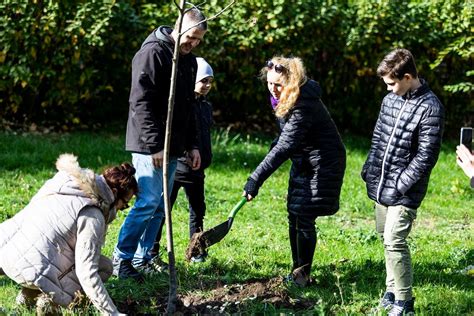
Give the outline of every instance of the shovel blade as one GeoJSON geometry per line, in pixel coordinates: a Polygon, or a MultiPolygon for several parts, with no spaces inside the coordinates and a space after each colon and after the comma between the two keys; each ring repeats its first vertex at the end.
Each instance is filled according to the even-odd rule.
{"type": "Polygon", "coordinates": [[[222,223],[202,233],[201,239],[207,248],[223,239],[226,236],[229,231],[231,226],[230,219],[229,220],[222,223]]]}

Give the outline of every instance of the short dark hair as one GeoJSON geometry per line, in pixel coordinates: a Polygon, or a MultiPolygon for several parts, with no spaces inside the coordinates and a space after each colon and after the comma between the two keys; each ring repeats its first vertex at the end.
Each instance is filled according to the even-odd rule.
{"type": "MultiPolygon", "coordinates": [[[[204,15],[200,10],[195,7],[188,9],[185,13],[185,17],[187,17],[191,21],[196,23],[196,24],[206,19],[204,15]]],[[[207,25],[207,21],[204,21],[204,22],[198,25],[197,28],[203,31],[206,31],[208,26],[207,25]]],[[[177,30],[179,26],[179,18],[178,18],[175,23],[175,29],[177,30]]]]}
{"type": "Polygon", "coordinates": [[[417,71],[414,58],[410,51],[406,49],[400,49],[400,48],[392,51],[386,55],[380,63],[377,69],[377,75],[380,77],[387,76],[401,80],[406,73],[410,74],[415,78],[419,77],[417,71]]]}

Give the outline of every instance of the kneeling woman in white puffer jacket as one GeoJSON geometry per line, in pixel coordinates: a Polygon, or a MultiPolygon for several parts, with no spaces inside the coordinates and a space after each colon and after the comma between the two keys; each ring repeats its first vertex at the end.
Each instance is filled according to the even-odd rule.
{"type": "Polygon", "coordinates": [[[128,163],[106,169],[101,175],[96,175],[92,170],[80,168],[75,155],[63,154],[57,159],[56,166],[58,171],[54,177],[47,181],[26,207],[10,219],[0,224],[0,271],[21,285],[22,289],[16,301],[32,306],[36,303],[38,309],[47,300],[66,308],[81,290],[86,294],[97,309],[104,315],[118,315],[119,313],[103,284],[112,274],[112,261],[101,254],[101,248],[104,243],[108,224],[115,219],[117,210],[126,208],[128,202],[137,191],[137,183],[134,177],[135,169],[128,163]]]}

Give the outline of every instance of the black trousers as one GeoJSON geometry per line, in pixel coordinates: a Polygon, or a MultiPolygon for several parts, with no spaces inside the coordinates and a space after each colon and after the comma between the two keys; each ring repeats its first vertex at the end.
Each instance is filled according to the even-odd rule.
{"type": "MultiPolygon", "coordinates": [[[[173,188],[170,195],[170,203],[172,208],[177,198],[180,189],[183,188],[185,192],[189,205],[189,235],[190,239],[194,233],[203,231],[203,222],[206,209],[204,187],[204,176],[200,177],[196,176],[189,176],[183,177],[182,175],[176,177],[173,184],[173,188]]],[[[161,238],[164,222],[163,220],[156,237],[152,253],[152,256],[159,254],[159,245],[161,238]]]]}
{"type": "Polygon", "coordinates": [[[296,270],[295,269],[303,266],[303,270],[308,277],[310,275],[313,258],[317,240],[315,224],[316,216],[302,216],[291,213],[288,214],[289,225],[289,236],[293,262],[292,266],[292,270],[296,270]]]}

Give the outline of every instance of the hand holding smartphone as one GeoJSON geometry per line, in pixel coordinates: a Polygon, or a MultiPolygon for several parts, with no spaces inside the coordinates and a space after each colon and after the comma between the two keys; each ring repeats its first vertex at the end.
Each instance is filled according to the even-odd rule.
{"type": "Polygon", "coordinates": [[[457,163],[463,170],[468,177],[471,178],[471,187],[474,187],[474,156],[472,153],[472,135],[473,129],[470,127],[462,127],[460,133],[460,146],[457,146],[456,155],[457,153],[457,160],[456,158],[457,163]]]}
{"type": "Polygon", "coordinates": [[[461,145],[465,145],[469,150],[471,153],[472,151],[472,143],[473,131],[472,127],[462,127],[460,131],[460,143],[461,145]]]}

